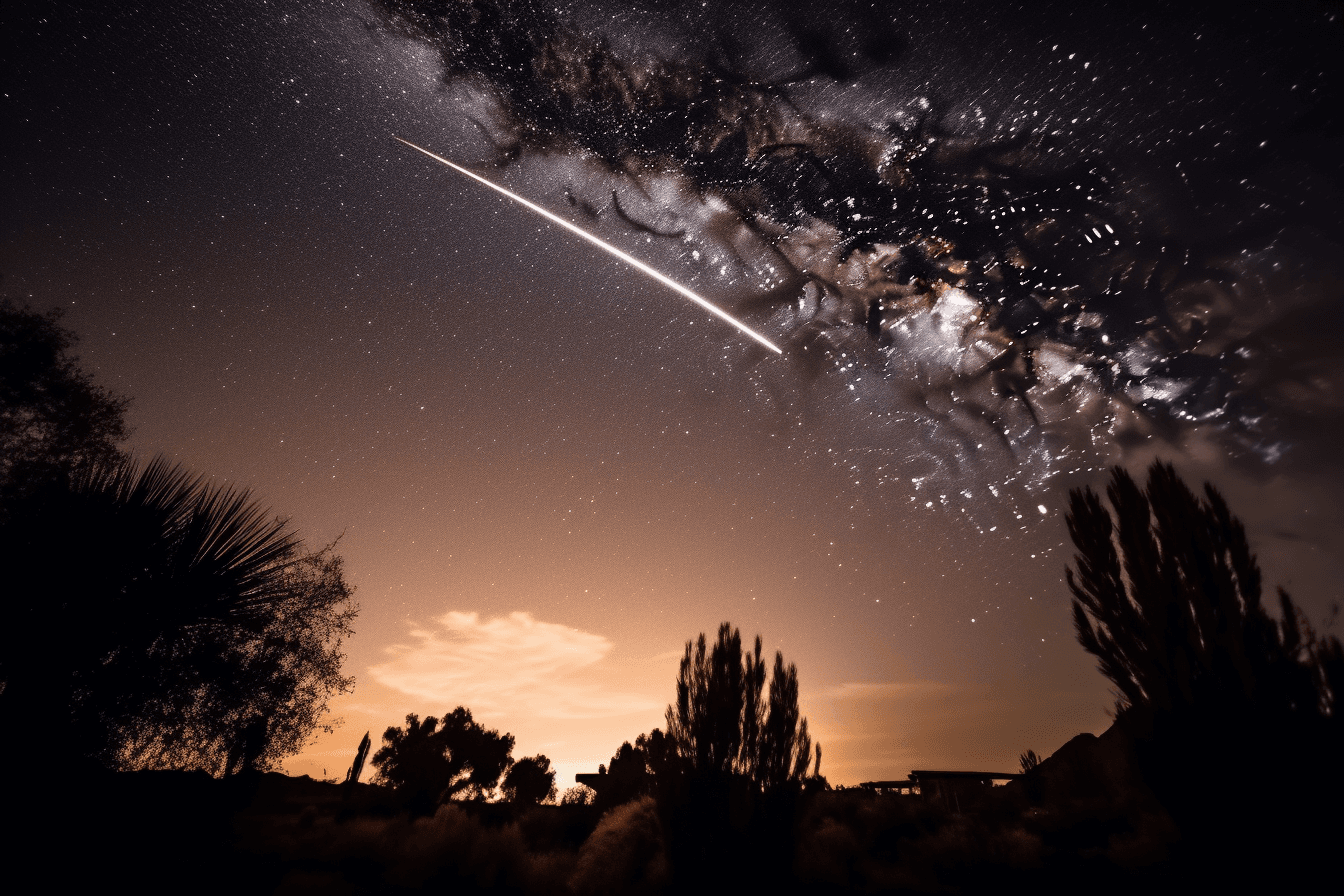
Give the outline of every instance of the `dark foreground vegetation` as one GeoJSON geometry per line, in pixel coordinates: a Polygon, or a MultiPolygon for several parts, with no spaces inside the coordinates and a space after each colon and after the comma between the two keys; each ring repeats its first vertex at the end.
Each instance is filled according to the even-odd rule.
{"type": "Polygon", "coordinates": [[[983,892],[1003,889],[1090,893],[1259,888],[1298,893],[1335,877],[1341,835],[1344,651],[1337,637],[1318,635],[1285,593],[1271,613],[1242,527],[1212,487],[1197,496],[1168,465],[1154,465],[1144,486],[1116,469],[1104,498],[1088,489],[1073,494],[1067,523],[1077,551],[1068,575],[1078,638],[1117,690],[1116,722],[1103,736],[1080,735],[1045,758],[1024,752],[1020,779],[956,798],[829,788],[799,705],[799,672],[777,652],[771,664],[727,622],[710,638],[687,642],[666,724],[620,747],[589,790],[573,789],[555,805],[554,773],[546,756],[512,759],[513,736],[482,727],[465,707],[387,729],[376,752],[366,735],[342,784],[287,777],[273,771],[325,722],[326,699],[350,685],[339,666],[355,610],[332,548],[311,551],[249,498],[159,461],[141,465],[120,453],[125,401],[96,388],[67,355],[74,338],[53,319],[0,301],[0,555],[7,579],[0,643],[0,796],[12,833],[0,842],[10,878],[43,881],[35,890],[126,889],[142,892],[382,893],[983,892]],[[375,770],[372,784],[359,782],[367,759],[375,770]]]}
{"type": "Polygon", "coordinates": [[[575,894],[742,892],[745,886],[777,893],[980,892],[1019,887],[1037,892],[1131,893],[1142,887],[1164,891],[1177,884],[1210,884],[1220,876],[1201,855],[1189,852],[1170,818],[1131,773],[1112,733],[1100,739],[1082,735],[1040,766],[1043,774],[987,792],[979,803],[961,805],[961,812],[920,796],[878,795],[858,789],[815,791],[770,819],[734,818],[709,796],[694,813],[670,812],[655,793],[609,809],[590,804],[548,805],[452,800],[428,815],[417,814],[394,789],[362,784],[353,787],[257,771],[219,780],[201,772],[150,771],[113,773],[55,783],[26,832],[44,851],[22,850],[8,866],[15,872],[31,861],[56,872],[66,886],[134,883],[142,892],[407,893],[413,892],[575,894]],[[734,838],[733,864],[698,862],[678,865],[678,844],[707,838],[734,838]],[[55,869],[40,858],[53,843],[64,844],[72,863],[55,869]],[[761,840],[762,828],[788,839],[772,844],[761,840]]]}

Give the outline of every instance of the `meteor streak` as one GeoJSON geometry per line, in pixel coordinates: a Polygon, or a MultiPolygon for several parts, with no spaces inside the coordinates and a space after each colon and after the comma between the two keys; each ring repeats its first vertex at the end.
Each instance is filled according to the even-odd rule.
{"type": "Polygon", "coordinates": [[[396,140],[498,192],[588,241],[684,296],[733,326],[777,354],[782,354],[782,350],[766,338],[717,306],[643,262],[540,206],[430,151],[394,135],[396,140]]]}

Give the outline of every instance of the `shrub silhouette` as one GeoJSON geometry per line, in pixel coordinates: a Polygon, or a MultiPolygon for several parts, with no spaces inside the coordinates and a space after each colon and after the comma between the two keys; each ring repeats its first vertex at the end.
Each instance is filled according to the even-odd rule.
{"type": "Polygon", "coordinates": [[[1280,619],[1275,622],[1262,603],[1261,574],[1241,526],[1212,485],[1198,498],[1166,463],[1152,465],[1144,490],[1122,469],[1114,469],[1107,491],[1111,511],[1091,489],[1073,491],[1067,521],[1077,554],[1067,576],[1077,637],[1118,691],[1117,722],[1134,739],[1145,778],[1190,840],[1204,840],[1241,857],[1266,854],[1269,839],[1300,852],[1322,835],[1300,824],[1310,801],[1339,799],[1340,789],[1334,767],[1343,744],[1337,700],[1344,683],[1339,639],[1317,637],[1287,594],[1279,589],[1280,619]],[[1232,786],[1252,770],[1273,776],[1261,787],[1232,786]]]}
{"type": "Polygon", "coordinates": [[[592,788],[580,784],[566,789],[561,798],[561,805],[568,806],[577,805],[584,806],[593,805],[595,801],[595,793],[592,788]]]}
{"type": "Polygon", "coordinates": [[[569,882],[569,890],[575,894],[645,894],[662,892],[666,883],[667,869],[657,811],[653,799],[646,796],[606,812],[579,850],[578,861],[569,882]]]}
{"type": "Polygon", "coordinates": [[[325,713],[328,696],[348,688],[353,680],[340,674],[341,643],[356,612],[337,557],[330,548],[309,554],[282,520],[274,520],[243,491],[219,487],[159,458],[142,467],[124,459],[86,467],[13,498],[0,525],[0,560],[8,576],[6,625],[0,628],[0,719],[8,730],[46,731],[43,758],[54,765],[86,758],[113,768],[197,768],[220,774],[243,767],[266,768],[300,749],[325,713]]]}
{"type": "Polygon", "coordinates": [[[383,735],[383,746],[372,756],[378,782],[393,786],[407,795],[415,812],[431,812],[439,803],[462,796],[483,798],[497,787],[501,777],[512,762],[513,736],[486,729],[474,721],[469,710],[460,706],[441,720],[431,716],[421,721],[416,713],[407,715],[405,728],[389,727],[383,735]]]}
{"type": "Polygon", "coordinates": [[[555,771],[551,769],[549,758],[543,755],[532,757],[526,757],[513,763],[505,776],[502,789],[506,799],[512,802],[531,803],[540,803],[553,799],[556,793],[555,778],[555,771]]]}

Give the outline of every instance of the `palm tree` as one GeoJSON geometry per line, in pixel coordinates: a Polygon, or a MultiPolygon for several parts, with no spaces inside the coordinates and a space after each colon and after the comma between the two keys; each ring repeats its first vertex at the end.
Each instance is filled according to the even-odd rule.
{"type": "Polygon", "coordinates": [[[330,694],[349,688],[351,679],[340,676],[340,644],[356,611],[332,548],[308,554],[284,520],[273,519],[244,491],[215,485],[159,457],[142,467],[127,457],[85,468],[16,501],[0,532],[0,556],[16,581],[0,644],[0,716],[5,722],[51,732],[58,753],[91,758],[110,766],[187,766],[223,772],[235,757],[262,767],[299,748],[320,720],[330,694]]]}

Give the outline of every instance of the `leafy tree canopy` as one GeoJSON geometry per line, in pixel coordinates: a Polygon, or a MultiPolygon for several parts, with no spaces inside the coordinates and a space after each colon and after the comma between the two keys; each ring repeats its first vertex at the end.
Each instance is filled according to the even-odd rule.
{"type": "Polygon", "coordinates": [[[44,730],[51,734],[44,756],[91,759],[112,768],[198,768],[217,773],[245,766],[265,768],[298,751],[324,717],[329,696],[349,688],[353,680],[340,674],[341,646],[356,612],[338,557],[331,547],[308,553],[283,521],[273,519],[244,492],[217,486],[159,458],[142,467],[127,458],[86,466],[12,498],[0,527],[0,561],[8,576],[6,625],[0,627],[0,718],[10,730],[44,730]]]}
{"type": "Polygon", "coordinates": [[[556,796],[555,771],[550,768],[550,759],[543,755],[527,757],[514,762],[505,776],[502,787],[505,798],[512,802],[537,804],[551,800],[556,796]]]}
{"type": "Polygon", "coordinates": [[[128,401],[94,384],[70,353],[78,337],[59,325],[59,312],[41,315],[0,297],[0,496],[60,470],[68,470],[96,461],[110,462],[116,458],[118,445],[128,434],[124,416],[128,401]]]}
{"type": "Polygon", "coordinates": [[[608,773],[617,777],[628,776],[657,775],[676,771],[677,752],[674,740],[655,727],[649,734],[640,734],[633,745],[628,741],[622,744],[609,763],[608,773]]]}
{"type": "Polygon", "coordinates": [[[417,714],[408,714],[405,728],[389,727],[383,735],[383,744],[371,760],[377,770],[377,781],[411,793],[434,804],[462,796],[484,798],[498,786],[502,776],[512,763],[513,736],[484,728],[473,720],[470,710],[460,706],[441,720],[431,716],[421,721],[417,714]]]}

